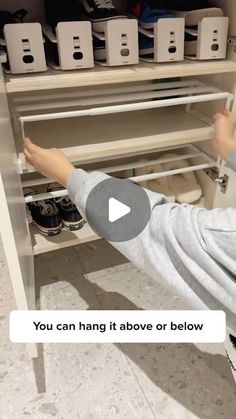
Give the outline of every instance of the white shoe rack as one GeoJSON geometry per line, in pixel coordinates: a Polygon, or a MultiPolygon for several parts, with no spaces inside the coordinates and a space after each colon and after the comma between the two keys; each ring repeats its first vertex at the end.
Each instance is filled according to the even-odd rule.
{"type": "Polygon", "coordinates": [[[51,67],[57,70],[75,70],[94,67],[94,63],[92,43],[92,32],[91,23],[88,21],[79,21],[77,22],[59,22],[55,30],[56,34],[54,34],[50,26],[46,25],[43,25],[43,30],[44,34],[47,39],[49,49],[48,54],[48,61],[51,67]],[[50,55],[50,48],[54,49],[59,65],[55,63],[50,55]]]}
{"type": "Polygon", "coordinates": [[[9,61],[10,72],[13,74],[19,74],[39,72],[43,72],[47,70],[44,48],[44,42],[41,24],[36,22],[37,23],[26,23],[6,24],[4,27],[4,39],[0,39],[0,43],[7,51],[7,56],[5,56],[9,61]]]}
{"type": "MultiPolygon", "coordinates": [[[[59,125],[61,120],[69,122],[70,132],[83,133],[87,138],[84,144],[79,145],[80,139],[71,139],[68,148],[58,137],[58,144],[51,144],[59,146],[74,165],[89,170],[98,169],[106,173],[118,176],[125,172],[130,180],[137,183],[188,172],[200,172],[207,169],[218,167],[218,162],[207,154],[191,143],[212,139],[212,120],[190,108],[195,104],[216,101],[224,101],[226,107],[230,108],[233,97],[230,93],[208,85],[197,80],[187,79],[178,81],[158,83],[143,82],[128,86],[118,86],[86,89],[73,92],[46,93],[45,95],[25,95],[14,99],[14,109],[19,122],[18,133],[23,138],[27,133],[30,125],[32,138],[36,137],[43,126],[42,137],[49,133],[45,141],[50,146],[50,129],[47,125],[56,120],[59,125]],[[134,169],[166,162],[188,159],[190,166],[178,169],[135,176],[134,169]],[[177,154],[174,158],[163,157],[163,153],[170,150],[175,150],[177,154]],[[117,138],[116,123],[122,139],[117,138]],[[107,128],[99,134],[99,125],[107,128]],[[144,164],[143,159],[144,154],[148,159],[144,164]],[[142,110],[142,120],[138,115],[142,110]]],[[[87,224],[82,230],[75,232],[63,232],[58,236],[51,238],[43,236],[30,225],[34,255],[79,243],[98,239],[87,224]]],[[[69,195],[66,189],[48,193],[44,193],[45,185],[53,180],[40,176],[35,177],[35,170],[25,160],[23,153],[19,150],[18,157],[18,164],[22,179],[22,187],[34,187],[39,193],[25,198],[25,203],[69,195]]]]}
{"type": "Polygon", "coordinates": [[[101,66],[116,66],[133,65],[139,63],[138,42],[138,25],[136,19],[114,19],[103,23],[102,32],[93,29],[93,36],[103,43],[104,47],[98,49],[94,49],[94,54],[96,63],[101,66]]]}
{"type": "Polygon", "coordinates": [[[139,33],[140,33],[148,38],[153,39],[153,53],[151,57],[145,57],[142,50],[140,56],[142,60],[148,62],[155,62],[159,63],[179,61],[184,61],[184,30],[185,22],[183,18],[167,18],[165,19],[161,19],[153,25],[153,29],[144,29],[139,26],[139,33]]]}
{"type": "Polygon", "coordinates": [[[196,39],[195,41],[185,42],[185,54],[186,58],[194,60],[224,59],[226,56],[229,19],[228,17],[206,17],[200,21],[196,30],[191,28],[185,28],[185,32],[195,37],[196,39]]]}

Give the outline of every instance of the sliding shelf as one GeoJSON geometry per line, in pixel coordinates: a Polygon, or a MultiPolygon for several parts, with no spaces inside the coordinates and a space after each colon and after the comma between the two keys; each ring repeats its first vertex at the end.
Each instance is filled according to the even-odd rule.
{"type": "Polygon", "coordinates": [[[98,66],[93,69],[74,71],[62,71],[50,70],[44,73],[40,73],[12,76],[14,75],[5,75],[7,93],[27,92],[41,90],[39,91],[54,89],[70,88],[86,86],[93,86],[152,80],[157,79],[161,79],[202,75],[230,73],[236,72],[236,62],[226,59],[227,60],[193,62],[187,60],[183,62],[176,63],[160,64],[141,63],[137,65],[124,67],[110,68],[102,68],[98,66]]]}
{"type": "MultiPolygon", "coordinates": [[[[20,123],[22,137],[28,136],[33,139],[38,145],[61,148],[72,163],[82,163],[99,161],[144,153],[162,148],[201,141],[209,140],[212,135],[211,121],[206,117],[197,115],[191,109],[191,105],[211,101],[225,101],[225,105],[229,110],[234,96],[226,91],[222,91],[215,87],[203,83],[197,80],[186,79],[177,81],[158,83],[137,83],[126,88],[122,85],[120,89],[116,86],[112,88],[94,88],[89,92],[80,92],[77,99],[73,96],[70,100],[65,92],[57,98],[55,94],[40,98],[24,97],[14,100],[15,110],[20,123]],[[62,109],[54,109],[54,102],[55,98],[62,109]],[[70,135],[68,140],[68,131],[70,135]]],[[[25,162],[24,155],[20,151],[19,156],[20,173],[35,171],[25,162]]]]}
{"type": "MultiPolygon", "coordinates": [[[[37,144],[48,147],[60,147],[72,163],[82,164],[119,158],[128,156],[141,155],[146,153],[197,142],[209,140],[212,138],[213,130],[212,126],[191,114],[186,112],[185,108],[179,106],[171,109],[171,113],[168,109],[156,109],[144,110],[140,112],[129,112],[109,115],[109,124],[107,115],[96,116],[92,121],[90,117],[64,119],[66,120],[57,120],[57,124],[53,129],[51,121],[37,122],[33,122],[29,124],[26,134],[33,139],[37,144]],[[68,131],[70,131],[70,144],[65,148],[65,140],[68,136],[68,131]]],[[[20,173],[31,173],[35,171],[33,167],[26,163],[24,155],[21,151],[18,155],[19,169],[20,173]]]]}

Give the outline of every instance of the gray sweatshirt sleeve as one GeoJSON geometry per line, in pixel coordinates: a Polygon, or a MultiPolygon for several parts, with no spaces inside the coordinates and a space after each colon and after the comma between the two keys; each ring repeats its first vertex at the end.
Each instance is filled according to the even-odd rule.
{"type": "MultiPolygon", "coordinates": [[[[132,240],[120,243],[110,243],[116,248],[141,270],[146,272],[151,277],[185,298],[194,308],[222,309],[226,312],[228,324],[231,331],[236,334],[236,210],[231,208],[208,210],[190,205],[169,203],[166,197],[160,194],[147,191],[151,206],[151,216],[148,224],[143,232],[132,240]]],[[[82,170],[74,170],[68,180],[68,189],[70,197],[84,217],[86,201],[90,191],[101,181],[109,177],[103,173],[95,172],[88,174],[82,170]]]]}
{"type": "Polygon", "coordinates": [[[235,149],[230,155],[228,160],[226,164],[226,167],[228,167],[233,170],[236,171],[236,147],[235,149]]]}

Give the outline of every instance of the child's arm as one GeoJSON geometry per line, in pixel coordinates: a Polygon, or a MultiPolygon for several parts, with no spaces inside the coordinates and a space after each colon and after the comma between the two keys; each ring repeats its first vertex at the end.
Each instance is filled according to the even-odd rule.
{"type": "Polygon", "coordinates": [[[214,145],[217,152],[219,154],[227,161],[227,166],[236,171],[236,138],[234,137],[234,133],[236,126],[236,113],[231,113],[225,110],[224,113],[220,113],[215,116],[215,126],[214,145]]]}

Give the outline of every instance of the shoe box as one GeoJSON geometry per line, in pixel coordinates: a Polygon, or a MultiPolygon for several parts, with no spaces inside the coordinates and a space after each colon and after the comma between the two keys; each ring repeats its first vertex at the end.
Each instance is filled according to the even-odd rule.
{"type": "Polygon", "coordinates": [[[182,18],[174,18],[170,18],[160,19],[158,22],[154,23],[152,29],[145,29],[140,26],[139,28],[139,32],[143,37],[144,45],[144,49],[140,48],[140,55],[144,61],[165,62],[180,61],[184,60],[184,42],[185,20],[182,18]],[[145,48],[149,41],[151,48],[145,48]]]}

